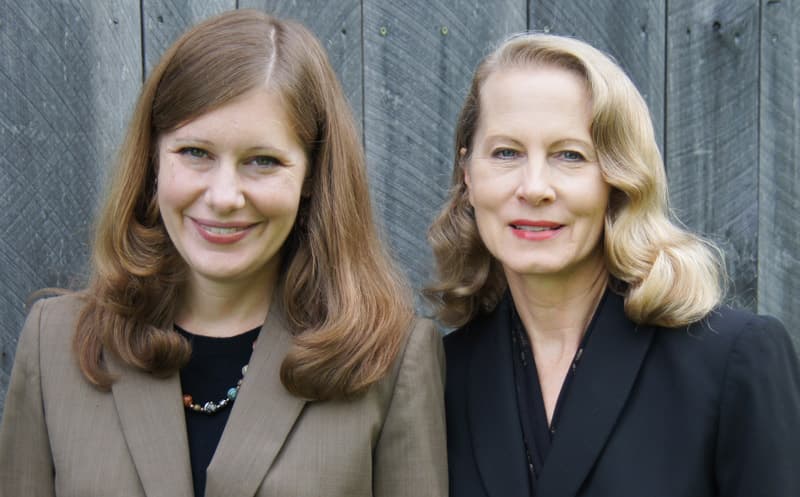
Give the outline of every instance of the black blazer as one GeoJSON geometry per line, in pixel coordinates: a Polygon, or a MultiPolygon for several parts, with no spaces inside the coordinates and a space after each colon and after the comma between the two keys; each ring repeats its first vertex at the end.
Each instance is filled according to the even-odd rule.
{"type": "MultiPolygon", "coordinates": [[[[596,323],[559,415],[559,424],[537,485],[538,497],[606,496],[613,497],[800,497],[800,367],[788,334],[778,320],[724,307],[689,328],[671,329],[637,326],[624,315],[622,298],[608,291],[597,311],[596,323]]],[[[444,338],[447,362],[446,395],[450,495],[456,497],[528,497],[529,488],[520,421],[516,404],[511,356],[509,300],[507,296],[491,314],[482,315],[444,338]]]]}

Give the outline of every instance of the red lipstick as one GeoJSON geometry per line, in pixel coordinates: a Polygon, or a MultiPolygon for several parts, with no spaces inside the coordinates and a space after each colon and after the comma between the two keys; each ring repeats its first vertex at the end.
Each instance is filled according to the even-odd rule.
{"type": "Polygon", "coordinates": [[[254,223],[238,222],[219,222],[215,221],[190,218],[198,233],[202,238],[211,243],[218,244],[232,244],[237,242],[246,237],[255,225],[254,223]]]}
{"type": "Polygon", "coordinates": [[[550,239],[558,235],[561,229],[564,225],[550,221],[518,219],[513,221],[509,225],[513,234],[520,239],[531,241],[542,241],[550,239]]]}

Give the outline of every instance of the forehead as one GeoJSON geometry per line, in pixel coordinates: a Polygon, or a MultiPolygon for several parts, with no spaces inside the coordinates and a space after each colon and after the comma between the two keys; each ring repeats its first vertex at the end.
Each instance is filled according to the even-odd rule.
{"type": "Polygon", "coordinates": [[[514,130],[568,130],[588,134],[591,123],[592,105],[585,78],[577,72],[552,65],[538,65],[534,66],[502,68],[494,71],[487,77],[481,89],[480,102],[479,134],[483,132],[514,130]]]}
{"type": "Polygon", "coordinates": [[[298,140],[281,96],[267,87],[259,87],[244,93],[217,107],[207,111],[174,129],[162,134],[162,138],[177,138],[187,135],[204,135],[205,138],[212,139],[245,141],[250,140],[263,140],[266,136],[272,141],[297,144],[298,140]]]}
{"type": "Polygon", "coordinates": [[[512,105],[522,103],[552,101],[557,101],[563,104],[578,104],[584,107],[591,104],[591,100],[586,80],[581,74],[575,71],[554,65],[537,64],[528,66],[514,66],[497,68],[488,75],[481,88],[481,104],[492,103],[497,104],[495,97],[501,96],[512,105]]]}

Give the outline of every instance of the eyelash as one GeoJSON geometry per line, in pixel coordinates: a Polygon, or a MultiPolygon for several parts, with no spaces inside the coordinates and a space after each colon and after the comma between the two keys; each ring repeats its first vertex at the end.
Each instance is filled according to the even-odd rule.
{"type": "Polygon", "coordinates": [[[209,153],[200,148],[196,147],[182,147],[176,152],[181,155],[187,156],[194,159],[203,159],[208,158],[209,153]]]}
{"type": "Polygon", "coordinates": [[[578,151],[570,150],[566,150],[558,153],[557,156],[567,161],[574,162],[582,162],[586,160],[584,155],[578,151]],[[566,155],[572,155],[575,157],[570,158],[566,155]]]}
{"type": "Polygon", "coordinates": [[[518,152],[512,149],[508,148],[500,148],[493,151],[491,155],[494,158],[504,160],[510,160],[514,159],[518,157],[518,152]],[[511,156],[505,155],[505,153],[511,153],[511,156]]]}
{"type": "MultiPolygon", "coordinates": [[[[247,160],[247,164],[252,164],[258,167],[266,168],[280,165],[282,164],[280,160],[272,156],[264,155],[258,155],[260,156],[255,156],[247,160]]],[[[204,149],[197,147],[182,147],[176,152],[179,154],[197,160],[208,159],[210,154],[204,149]]]]}
{"type": "Polygon", "coordinates": [[[252,163],[259,167],[269,167],[278,166],[282,164],[280,160],[274,157],[270,156],[263,155],[261,156],[256,156],[250,159],[247,163],[252,163]],[[266,158],[267,163],[263,163],[263,162],[266,158]]]}

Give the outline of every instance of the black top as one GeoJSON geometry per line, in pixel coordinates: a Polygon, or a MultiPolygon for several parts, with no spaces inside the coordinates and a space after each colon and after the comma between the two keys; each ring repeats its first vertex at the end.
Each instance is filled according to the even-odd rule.
{"type": "MultiPolygon", "coordinates": [[[[189,340],[192,346],[192,354],[188,364],[179,372],[183,394],[191,395],[194,403],[201,405],[208,401],[218,402],[224,398],[231,387],[235,387],[242,375],[242,367],[249,362],[254,343],[260,330],[258,327],[237,336],[221,338],[196,335],[175,326],[178,331],[189,340]]],[[[227,421],[232,404],[210,415],[185,408],[186,424],[195,497],[200,497],[204,495],[207,468],[215,451],[227,421]]]]}
{"type": "Polygon", "coordinates": [[[537,475],[541,473],[555,433],[562,405],[569,392],[571,381],[587,343],[595,320],[593,318],[588,327],[565,378],[560,391],[550,424],[548,425],[545,407],[533,351],[524,326],[509,295],[505,296],[510,302],[510,318],[511,326],[509,330],[513,355],[515,389],[521,428],[526,455],[526,463],[529,470],[530,492],[531,497],[535,496],[537,475]]]}
{"type": "MultiPolygon", "coordinates": [[[[565,497],[644,496],[653,497],[749,497],[800,496],[800,363],[785,328],[776,319],[722,306],[692,326],[667,329],[633,323],[625,314],[623,297],[609,292],[598,305],[588,344],[571,379],[568,396],[562,398],[555,434],[536,483],[538,496],[565,497]]],[[[515,387],[509,302],[504,298],[493,311],[477,315],[470,323],[446,336],[446,424],[451,497],[529,497],[531,492],[515,387]]]]}

